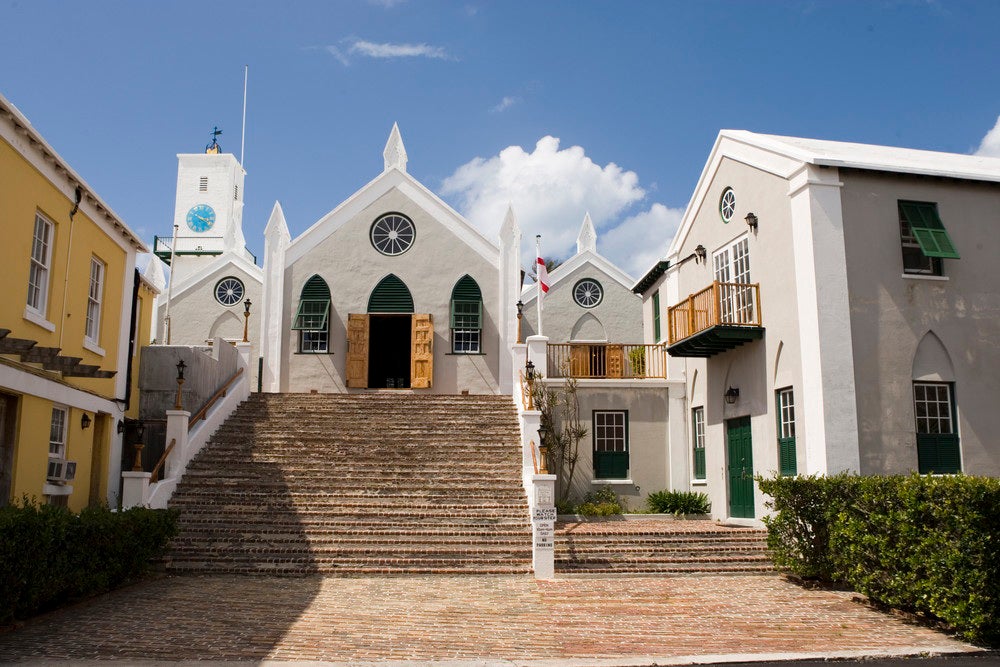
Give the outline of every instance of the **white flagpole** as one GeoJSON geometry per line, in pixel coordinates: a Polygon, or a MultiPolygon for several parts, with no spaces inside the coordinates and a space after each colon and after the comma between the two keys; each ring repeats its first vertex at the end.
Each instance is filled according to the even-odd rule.
{"type": "Polygon", "coordinates": [[[247,93],[248,65],[245,65],[244,92],[241,140],[241,152],[240,165],[245,167],[244,157],[245,143],[245,125],[246,117],[247,93]]]}
{"type": "Polygon", "coordinates": [[[537,292],[536,303],[537,311],[538,335],[543,335],[542,318],[542,301],[544,293],[542,289],[542,281],[539,273],[538,260],[542,258],[540,250],[540,241],[541,235],[536,235],[536,264],[535,268],[536,276],[536,286],[537,292]]]}

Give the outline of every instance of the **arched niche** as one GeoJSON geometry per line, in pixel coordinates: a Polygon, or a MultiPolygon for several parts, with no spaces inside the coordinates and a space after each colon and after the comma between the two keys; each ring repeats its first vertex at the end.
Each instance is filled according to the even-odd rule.
{"type": "Polygon", "coordinates": [[[606,333],[603,325],[597,317],[588,312],[581,316],[574,325],[571,332],[571,341],[581,341],[594,342],[607,340],[606,333]]]}
{"type": "Polygon", "coordinates": [[[928,331],[923,337],[917,347],[914,357],[912,368],[912,379],[916,381],[943,382],[955,382],[955,375],[953,365],[950,357],[943,343],[933,331],[928,331]]]}

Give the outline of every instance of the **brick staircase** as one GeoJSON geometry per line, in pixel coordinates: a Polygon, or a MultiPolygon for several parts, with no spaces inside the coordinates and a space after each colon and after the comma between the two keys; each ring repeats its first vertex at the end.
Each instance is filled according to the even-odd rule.
{"type": "Polygon", "coordinates": [[[766,550],[766,531],[752,528],[737,528],[722,526],[706,520],[678,521],[646,519],[596,522],[561,522],[556,524],[555,547],[555,566],[557,574],[740,574],[771,573],[775,571],[766,550]]]}
{"type": "Polygon", "coordinates": [[[518,422],[509,396],[453,396],[389,392],[357,394],[255,394],[241,405],[190,464],[169,505],[181,510],[180,531],[171,546],[167,566],[173,572],[275,574],[525,573],[531,570],[531,536],[526,499],[521,482],[518,422]]]}

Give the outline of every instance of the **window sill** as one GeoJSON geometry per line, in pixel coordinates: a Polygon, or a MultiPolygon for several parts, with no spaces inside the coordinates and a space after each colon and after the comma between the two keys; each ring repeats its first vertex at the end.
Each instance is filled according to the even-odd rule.
{"type": "Polygon", "coordinates": [[[691,486],[707,486],[708,484],[707,479],[691,479],[690,482],[691,486]]]}
{"type": "Polygon", "coordinates": [[[84,349],[88,350],[102,357],[104,357],[106,354],[105,350],[99,346],[96,342],[89,339],[85,338],[83,344],[84,349]]]}
{"type": "Polygon", "coordinates": [[[26,308],[23,315],[23,318],[51,332],[55,331],[56,327],[54,323],[50,322],[41,314],[27,307],[26,308]]]}
{"type": "Polygon", "coordinates": [[[482,352],[449,352],[444,354],[446,356],[487,356],[487,354],[482,352]]]}
{"type": "Polygon", "coordinates": [[[292,353],[295,355],[312,356],[332,356],[335,354],[332,352],[304,352],[300,351],[292,353]]]}
{"type": "Polygon", "coordinates": [[[900,276],[904,279],[913,280],[948,282],[951,279],[947,276],[941,276],[924,274],[908,273],[904,273],[900,276]]]}
{"type": "Polygon", "coordinates": [[[592,479],[591,482],[592,485],[633,485],[634,483],[632,479],[628,478],[629,479],[592,479]]]}
{"type": "Polygon", "coordinates": [[[73,493],[73,485],[63,485],[53,484],[46,482],[43,486],[43,495],[56,496],[67,496],[73,493]]]}

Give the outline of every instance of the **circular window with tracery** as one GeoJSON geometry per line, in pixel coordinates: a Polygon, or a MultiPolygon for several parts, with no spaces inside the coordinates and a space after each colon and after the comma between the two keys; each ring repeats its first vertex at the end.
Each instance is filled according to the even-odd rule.
{"type": "Polygon", "coordinates": [[[719,207],[721,216],[724,222],[727,223],[731,221],[735,212],[735,194],[732,188],[727,187],[723,192],[721,197],[719,207]]]}
{"type": "Polygon", "coordinates": [[[582,307],[587,308],[591,308],[597,305],[602,301],[603,295],[603,290],[600,284],[595,280],[589,278],[585,278],[577,282],[574,288],[573,293],[575,302],[582,307]]]}
{"type": "Polygon", "coordinates": [[[411,220],[405,216],[395,213],[391,213],[382,216],[373,223],[370,232],[371,243],[377,251],[384,255],[393,256],[404,254],[412,245],[415,238],[415,229],[411,220]]]}
{"type": "Polygon", "coordinates": [[[215,298],[223,305],[228,307],[238,304],[243,298],[245,291],[243,283],[238,279],[234,277],[226,277],[218,282],[215,289],[215,298]]]}

